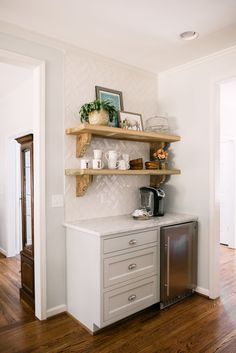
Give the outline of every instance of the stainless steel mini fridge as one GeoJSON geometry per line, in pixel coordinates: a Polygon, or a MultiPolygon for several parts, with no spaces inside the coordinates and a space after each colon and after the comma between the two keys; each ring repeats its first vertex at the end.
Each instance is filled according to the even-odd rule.
{"type": "Polygon", "coordinates": [[[197,283],[197,241],[198,229],[197,222],[190,222],[181,224],[163,227],[161,229],[161,249],[160,254],[161,264],[161,301],[160,305],[161,309],[174,303],[193,293],[197,283]]]}

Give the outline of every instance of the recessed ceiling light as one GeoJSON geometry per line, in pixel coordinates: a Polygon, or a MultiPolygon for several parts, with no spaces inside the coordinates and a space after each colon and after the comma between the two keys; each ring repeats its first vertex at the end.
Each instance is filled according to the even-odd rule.
{"type": "Polygon", "coordinates": [[[180,38],[184,40],[193,40],[198,38],[199,37],[199,33],[195,31],[186,31],[180,34],[180,38]]]}

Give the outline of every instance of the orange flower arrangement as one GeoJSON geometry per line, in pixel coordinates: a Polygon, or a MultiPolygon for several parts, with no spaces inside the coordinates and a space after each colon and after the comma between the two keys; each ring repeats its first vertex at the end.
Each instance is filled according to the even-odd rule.
{"type": "Polygon", "coordinates": [[[168,152],[164,151],[165,150],[161,148],[161,149],[156,150],[153,154],[153,157],[160,160],[161,161],[166,160],[168,157],[168,152]]]}

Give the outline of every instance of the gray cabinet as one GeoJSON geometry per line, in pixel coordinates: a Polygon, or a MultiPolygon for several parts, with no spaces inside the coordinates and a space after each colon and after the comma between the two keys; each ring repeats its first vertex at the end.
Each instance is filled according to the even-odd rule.
{"type": "Polygon", "coordinates": [[[120,216],[74,222],[65,224],[67,228],[66,242],[67,260],[67,311],[92,332],[96,331],[143,309],[160,302],[160,253],[162,260],[162,281],[163,285],[162,300],[167,302],[186,293],[186,287],[189,293],[196,287],[196,248],[197,222],[191,222],[197,218],[185,215],[167,214],[163,217],[154,218],[146,222],[133,220],[130,216],[120,216]],[[160,252],[160,227],[162,231],[162,248],[160,252]],[[177,223],[181,224],[172,226],[177,223]]]}

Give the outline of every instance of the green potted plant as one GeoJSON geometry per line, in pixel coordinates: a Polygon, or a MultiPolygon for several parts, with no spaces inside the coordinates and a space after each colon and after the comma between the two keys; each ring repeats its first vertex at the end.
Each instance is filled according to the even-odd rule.
{"type": "Polygon", "coordinates": [[[87,122],[94,125],[107,125],[110,119],[111,122],[112,121],[114,113],[118,111],[117,110],[110,101],[105,101],[95,100],[95,101],[88,103],[84,104],[79,111],[81,119],[81,122],[87,122]]]}

